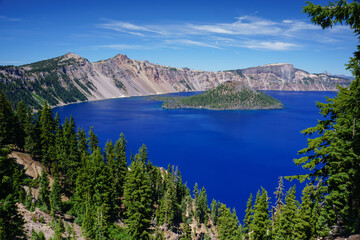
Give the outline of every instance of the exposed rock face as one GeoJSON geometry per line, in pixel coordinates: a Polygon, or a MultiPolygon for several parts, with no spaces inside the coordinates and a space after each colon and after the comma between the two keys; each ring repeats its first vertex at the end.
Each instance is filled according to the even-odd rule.
{"type": "Polygon", "coordinates": [[[125,55],[118,55],[113,58],[93,63],[82,57],[73,53],[69,53],[59,57],[18,67],[12,66],[8,67],[0,66],[0,87],[13,104],[21,99],[33,106],[41,104],[46,100],[53,106],[74,102],[131,96],[135,96],[187,91],[199,91],[211,89],[226,81],[238,81],[246,84],[258,90],[331,91],[336,91],[336,84],[346,87],[352,80],[323,74],[312,74],[295,68],[290,64],[273,64],[240,70],[212,72],[192,70],[185,68],[174,68],[150,63],[146,61],[138,61],[130,59],[125,55]]]}
{"type": "Polygon", "coordinates": [[[273,64],[232,71],[244,76],[248,85],[258,90],[271,90],[294,91],[337,91],[336,85],[347,87],[351,83],[350,79],[323,74],[311,74],[303,70],[297,69],[290,64],[273,64]]]}

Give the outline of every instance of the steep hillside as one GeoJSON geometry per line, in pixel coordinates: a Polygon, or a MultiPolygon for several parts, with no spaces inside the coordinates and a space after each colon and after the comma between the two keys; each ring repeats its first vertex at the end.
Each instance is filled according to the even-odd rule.
{"type": "Polygon", "coordinates": [[[258,90],[332,91],[336,90],[336,84],[343,86],[348,86],[352,80],[334,76],[310,74],[302,70],[296,69],[290,64],[273,64],[240,70],[212,72],[192,70],[185,68],[174,68],[150,63],[146,61],[131,60],[125,55],[118,55],[109,59],[93,63],[82,57],[71,53],[62,56],[18,67],[14,66],[0,66],[0,87],[13,105],[22,99],[28,104],[36,108],[43,104],[46,99],[52,107],[75,102],[132,96],[148,95],[186,91],[201,91],[213,88],[226,81],[235,81],[242,82],[258,90]]]}

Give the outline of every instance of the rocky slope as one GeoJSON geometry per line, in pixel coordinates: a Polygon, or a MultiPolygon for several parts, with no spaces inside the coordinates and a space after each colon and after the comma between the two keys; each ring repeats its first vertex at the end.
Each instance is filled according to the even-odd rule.
{"type": "Polygon", "coordinates": [[[10,101],[14,104],[21,100],[36,108],[40,106],[46,100],[53,106],[75,102],[132,96],[148,95],[186,91],[201,91],[211,89],[226,81],[237,81],[242,82],[258,90],[330,91],[336,91],[336,84],[347,87],[352,80],[323,74],[312,74],[295,68],[290,64],[273,64],[240,70],[214,72],[191,70],[187,68],[174,68],[150,63],[146,61],[139,61],[130,59],[125,55],[118,55],[109,59],[92,63],[86,59],[71,52],[63,56],[18,67],[12,66],[0,66],[0,87],[10,101]]]}
{"type": "Polygon", "coordinates": [[[258,90],[271,90],[294,91],[337,91],[336,85],[347,87],[351,82],[352,80],[341,77],[329,75],[324,73],[322,74],[311,74],[303,70],[298,69],[293,66],[294,65],[278,63],[279,64],[272,64],[240,70],[231,71],[245,77],[245,83],[258,90]]]}

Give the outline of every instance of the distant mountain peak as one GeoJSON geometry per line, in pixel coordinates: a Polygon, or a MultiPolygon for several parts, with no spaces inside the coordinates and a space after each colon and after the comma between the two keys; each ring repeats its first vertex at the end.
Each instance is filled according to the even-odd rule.
{"type": "Polygon", "coordinates": [[[325,75],[331,76],[333,74],[329,73],[326,69],[323,73],[325,75]]]}
{"type": "Polygon", "coordinates": [[[66,54],[61,57],[64,57],[68,59],[80,59],[84,58],[82,57],[81,56],[71,52],[70,52],[66,54]]]}
{"type": "Polygon", "coordinates": [[[127,55],[125,55],[118,53],[120,54],[118,54],[114,57],[112,58],[124,60],[126,59],[129,59],[127,55]]]}
{"type": "Polygon", "coordinates": [[[259,67],[263,67],[276,66],[287,66],[294,67],[292,64],[288,63],[271,63],[273,64],[268,64],[259,66],[259,67]]]}

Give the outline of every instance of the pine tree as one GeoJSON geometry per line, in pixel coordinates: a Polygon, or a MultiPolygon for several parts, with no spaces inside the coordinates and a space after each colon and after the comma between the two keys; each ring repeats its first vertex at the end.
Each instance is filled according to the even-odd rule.
{"type": "Polygon", "coordinates": [[[99,146],[99,141],[97,135],[94,133],[93,128],[94,127],[91,127],[88,134],[89,138],[88,136],[88,141],[91,153],[92,152],[94,152],[99,146]]]}
{"type": "Polygon", "coordinates": [[[66,168],[64,169],[63,169],[65,177],[64,182],[64,187],[67,192],[72,192],[73,190],[76,177],[77,171],[80,166],[80,153],[78,150],[78,145],[76,135],[76,128],[74,120],[72,116],[71,116],[69,120],[66,117],[63,129],[64,148],[66,156],[65,161],[66,168]]]}
{"type": "Polygon", "coordinates": [[[22,187],[17,184],[20,180],[21,175],[19,170],[16,166],[13,160],[8,157],[9,149],[5,148],[0,144],[0,239],[22,239],[24,235],[24,222],[22,216],[18,213],[17,208],[16,201],[18,200],[19,192],[22,191],[22,187]]]}
{"type": "Polygon", "coordinates": [[[310,239],[311,237],[311,228],[310,224],[312,216],[312,206],[313,204],[311,200],[311,196],[310,195],[313,189],[313,185],[308,185],[303,189],[300,208],[297,212],[297,216],[295,218],[296,220],[294,228],[295,228],[294,233],[295,236],[296,234],[296,239],[300,240],[305,239],[303,240],[310,239]]]}
{"type": "Polygon", "coordinates": [[[26,149],[30,152],[31,156],[35,159],[41,159],[42,150],[41,129],[41,125],[39,119],[40,114],[41,116],[41,111],[37,112],[37,117],[35,117],[36,115],[35,113],[31,118],[31,123],[29,129],[29,134],[26,136],[25,141],[25,149],[26,149]]]}
{"type": "Polygon", "coordinates": [[[252,221],[253,212],[252,205],[252,194],[250,194],[250,196],[247,202],[247,206],[245,212],[245,217],[243,221],[244,225],[244,228],[245,238],[248,239],[250,235],[250,228],[252,221]]]}
{"type": "Polygon", "coordinates": [[[126,150],[127,142],[123,133],[120,134],[120,139],[116,141],[114,152],[115,150],[116,170],[117,177],[115,181],[117,189],[116,190],[118,196],[122,196],[123,194],[123,187],[127,171],[128,171],[127,163],[126,150]]]}
{"type": "Polygon", "coordinates": [[[18,122],[17,126],[18,125],[17,129],[15,129],[16,143],[18,147],[22,150],[24,150],[25,143],[25,139],[29,129],[29,124],[31,124],[30,119],[30,115],[31,116],[29,111],[26,107],[23,101],[20,101],[17,105],[17,106],[15,114],[16,120],[18,122]]]}
{"type": "MultiPolygon", "coordinates": [[[[106,142],[104,150],[104,155],[105,161],[108,165],[113,167],[114,168],[115,168],[115,157],[114,146],[111,140],[107,142],[106,142]]],[[[112,169],[113,172],[115,170],[113,169],[112,169]]]]}
{"type": "Polygon", "coordinates": [[[196,182],[194,186],[193,194],[194,196],[193,195],[194,201],[194,214],[195,220],[199,221],[200,217],[200,213],[199,200],[199,190],[197,182],[196,182]]]}
{"type": "Polygon", "coordinates": [[[90,181],[90,171],[89,156],[85,153],[83,151],[82,156],[82,166],[78,172],[78,175],[76,179],[75,190],[72,200],[74,204],[72,210],[76,216],[77,217],[76,221],[83,226],[83,218],[85,214],[85,208],[87,201],[91,201],[88,199],[88,195],[90,195],[91,188],[90,181]]]}
{"type": "Polygon", "coordinates": [[[63,134],[63,129],[61,124],[61,120],[59,115],[57,111],[54,118],[55,126],[55,146],[56,158],[54,162],[53,160],[52,172],[58,173],[59,172],[65,173],[66,169],[67,154],[65,148],[65,146],[63,134]]]}
{"type": "Polygon", "coordinates": [[[36,152],[40,152],[40,150],[39,151],[36,150],[38,146],[40,148],[40,129],[35,129],[38,124],[36,124],[35,116],[29,110],[28,114],[28,118],[25,132],[26,134],[25,136],[24,149],[30,153],[32,157],[36,155],[36,152]],[[38,144],[36,143],[39,142],[38,144]]]}
{"type": "Polygon", "coordinates": [[[218,232],[218,236],[220,240],[234,240],[239,239],[239,229],[237,220],[231,212],[232,211],[228,208],[227,208],[225,204],[220,203],[219,212],[220,212],[220,216],[218,219],[218,223],[217,228],[218,232]]]}
{"type": "Polygon", "coordinates": [[[268,235],[268,231],[270,228],[270,222],[268,208],[268,196],[266,190],[262,187],[262,192],[260,196],[260,191],[258,191],[253,211],[253,219],[250,228],[250,232],[252,232],[250,235],[250,239],[255,239],[259,240],[263,239],[267,239],[268,235]]]}
{"type": "Polygon", "coordinates": [[[94,239],[107,239],[112,215],[112,210],[115,208],[113,202],[114,192],[109,166],[105,163],[99,147],[94,150],[90,156],[84,152],[82,154],[82,166],[78,172],[78,175],[75,186],[74,201],[74,205],[73,210],[77,216],[77,222],[81,224],[87,238],[94,239]]]}
{"type": "Polygon", "coordinates": [[[198,201],[199,220],[200,223],[205,223],[203,224],[207,225],[208,217],[208,203],[206,191],[204,186],[199,194],[198,201]]]}
{"type": "Polygon", "coordinates": [[[234,222],[236,222],[237,227],[236,232],[235,236],[236,235],[238,239],[242,239],[243,237],[243,233],[241,224],[239,227],[239,221],[236,213],[236,209],[234,208],[233,207],[232,213],[232,217],[234,222]]]}
{"type": "Polygon", "coordinates": [[[112,207],[113,206],[110,210],[110,214],[112,217],[114,219],[120,209],[121,205],[120,196],[118,189],[120,187],[116,186],[119,184],[118,167],[115,157],[114,145],[113,145],[112,141],[106,143],[105,147],[104,156],[108,171],[108,176],[111,180],[111,184],[109,186],[109,194],[111,194],[110,199],[112,207]]]}
{"type": "Polygon", "coordinates": [[[280,223],[279,219],[283,209],[284,204],[283,200],[284,190],[283,181],[283,177],[279,177],[278,187],[277,188],[274,194],[275,194],[275,200],[276,198],[275,206],[272,210],[272,229],[274,232],[278,232],[278,230],[280,227],[280,223]]]}
{"type": "Polygon", "coordinates": [[[135,158],[138,160],[142,161],[145,164],[147,164],[148,158],[148,153],[147,148],[145,144],[143,144],[139,150],[139,152],[140,153],[136,154],[135,158]]]}
{"type": "Polygon", "coordinates": [[[46,208],[44,209],[50,210],[50,198],[49,181],[48,176],[44,169],[42,169],[42,173],[40,179],[40,186],[38,199],[40,207],[41,206],[46,208]]]}
{"type": "Polygon", "coordinates": [[[95,216],[95,211],[96,211],[92,201],[91,193],[89,192],[92,190],[88,189],[89,190],[85,193],[83,205],[82,224],[82,228],[86,237],[90,239],[94,239],[95,237],[95,231],[94,226],[95,222],[94,221],[96,217],[95,216]]]}
{"type": "Polygon", "coordinates": [[[61,185],[60,187],[59,179],[57,175],[55,175],[52,186],[50,195],[51,211],[54,212],[60,212],[62,208],[61,193],[61,185]]]}
{"type": "Polygon", "coordinates": [[[174,219],[178,210],[178,207],[176,201],[176,190],[174,185],[172,181],[167,184],[167,188],[165,194],[163,198],[160,202],[159,213],[159,222],[160,224],[165,223],[169,226],[172,226],[174,222],[174,219]]]}
{"type": "Polygon", "coordinates": [[[219,215],[219,207],[217,201],[214,199],[213,198],[211,205],[211,218],[214,226],[216,226],[219,215]]]}
{"type": "Polygon", "coordinates": [[[49,169],[50,169],[52,161],[54,160],[56,155],[54,146],[55,140],[55,122],[54,120],[52,111],[48,104],[45,101],[44,107],[42,108],[39,120],[40,128],[40,135],[42,150],[42,161],[43,165],[49,169]]]}
{"type": "Polygon", "coordinates": [[[100,226],[105,229],[109,226],[110,212],[114,207],[112,199],[115,198],[115,190],[113,186],[109,166],[104,164],[104,160],[99,147],[92,154],[90,158],[90,181],[93,180],[92,184],[93,194],[92,199],[93,197],[93,203],[96,209],[96,218],[95,222],[101,222],[100,226]]]}
{"type": "Polygon", "coordinates": [[[275,230],[275,235],[277,239],[289,239],[294,238],[295,232],[295,225],[297,222],[296,216],[297,210],[297,205],[295,197],[296,195],[295,184],[293,187],[289,189],[286,195],[285,200],[285,204],[283,208],[283,210],[279,218],[279,223],[276,229],[275,230]]]}
{"type": "Polygon", "coordinates": [[[16,124],[16,120],[12,107],[0,89],[0,145],[12,144],[16,142],[15,138],[15,134],[16,130],[15,131],[16,124]]]}
{"type": "Polygon", "coordinates": [[[80,154],[84,153],[84,152],[88,154],[88,149],[86,133],[85,133],[84,129],[78,129],[77,133],[78,145],[78,150],[80,154]]]}
{"type": "Polygon", "coordinates": [[[126,209],[127,218],[126,222],[128,231],[131,236],[136,239],[149,239],[150,228],[150,221],[152,213],[151,199],[152,193],[150,178],[147,172],[145,163],[141,157],[138,154],[133,161],[130,166],[130,169],[125,179],[124,192],[124,201],[126,209]]]}

